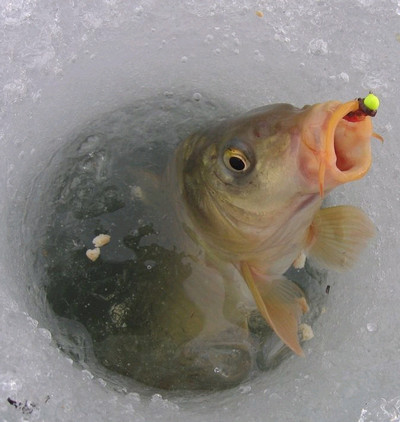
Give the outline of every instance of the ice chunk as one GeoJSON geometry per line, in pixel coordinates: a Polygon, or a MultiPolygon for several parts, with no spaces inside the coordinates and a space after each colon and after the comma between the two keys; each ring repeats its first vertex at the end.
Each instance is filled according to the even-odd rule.
{"type": "Polygon", "coordinates": [[[109,243],[111,239],[111,236],[106,234],[100,234],[94,238],[92,242],[94,244],[95,248],[99,248],[109,243]]]}
{"type": "Polygon", "coordinates": [[[327,42],[322,39],[314,39],[309,42],[309,53],[315,55],[326,55],[328,52],[328,46],[327,42]]]}
{"type": "Polygon", "coordinates": [[[86,251],[86,255],[91,261],[95,261],[99,258],[100,254],[100,249],[101,248],[97,247],[93,249],[89,249],[86,251]]]}
{"type": "Polygon", "coordinates": [[[311,340],[314,336],[314,334],[311,326],[307,324],[303,323],[299,325],[299,327],[301,338],[303,341],[307,341],[311,340]]]}

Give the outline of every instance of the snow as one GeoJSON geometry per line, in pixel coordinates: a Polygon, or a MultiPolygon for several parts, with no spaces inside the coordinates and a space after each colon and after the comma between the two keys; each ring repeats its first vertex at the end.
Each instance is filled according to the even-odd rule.
{"type": "MultiPolygon", "coordinates": [[[[288,0],[254,1],[140,0],[133,3],[127,0],[98,0],[91,2],[55,0],[14,0],[3,4],[0,11],[2,54],[0,58],[0,140],[2,152],[0,156],[0,284],[0,416],[5,421],[39,420],[44,421],[112,420],[127,421],[163,420],[180,421],[218,420],[223,421],[394,421],[399,420],[400,320],[399,246],[400,168],[396,158],[400,151],[395,134],[400,133],[398,63],[400,6],[397,1],[380,0],[292,2],[288,0]],[[37,177],[52,161],[55,153],[78,129],[107,112],[160,94],[174,98],[182,93],[200,103],[212,97],[244,111],[272,102],[290,102],[298,106],[330,99],[346,100],[365,95],[371,89],[381,98],[381,107],[375,120],[375,128],[385,139],[384,144],[373,142],[374,163],[367,178],[337,190],[329,202],[360,206],[370,215],[378,229],[378,235],[354,269],[344,274],[328,273],[330,289],[325,311],[313,325],[314,338],[305,344],[306,359],[291,357],[282,365],[245,385],[220,393],[173,395],[140,387],[131,381],[106,372],[100,374],[78,365],[66,354],[56,348],[53,339],[54,319],[42,294],[41,284],[32,271],[32,254],[26,246],[36,247],[32,222],[27,221],[27,201],[45,213],[46,209],[30,192],[46,188],[37,177]]],[[[90,353],[89,340],[83,328],[71,322],[68,334],[73,348],[81,341],[80,353],[90,353]]]]}

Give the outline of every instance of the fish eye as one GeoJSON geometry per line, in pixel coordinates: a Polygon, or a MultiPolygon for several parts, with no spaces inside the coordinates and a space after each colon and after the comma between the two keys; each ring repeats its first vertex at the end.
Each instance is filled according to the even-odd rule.
{"type": "Polygon", "coordinates": [[[230,148],[226,149],[223,155],[223,160],[225,165],[228,169],[238,173],[245,172],[250,167],[250,162],[246,155],[240,150],[236,148],[230,148]]]}

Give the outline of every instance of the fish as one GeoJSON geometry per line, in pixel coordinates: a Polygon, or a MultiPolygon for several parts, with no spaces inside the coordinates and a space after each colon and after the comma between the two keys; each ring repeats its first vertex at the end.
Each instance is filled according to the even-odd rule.
{"type": "Polygon", "coordinates": [[[361,209],[348,205],[322,208],[325,197],[338,186],[361,179],[367,174],[372,162],[371,139],[380,136],[374,132],[371,119],[376,111],[366,108],[364,98],[347,102],[329,101],[299,108],[289,104],[274,104],[255,109],[243,115],[212,124],[192,134],[178,144],[161,179],[144,173],[134,181],[148,210],[146,214],[152,225],[143,238],[134,240],[136,256],[148,256],[152,247],[165,265],[150,285],[151,319],[148,335],[127,333],[110,336],[97,351],[97,357],[111,368],[151,385],[168,389],[185,388],[226,388],[241,382],[251,371],[249,316],[256,310],[284,344],[297,355],[304,356],[298,333],[302,316],[310,309],[302,289],[284,275],[291,266],[302,268],[309,257],[327,268],[339,271],[350,269],[376,232],[374,224],[361,209]]]}
{"type": "Polygon", "coordinates": [[[269,105],[255,110],[242,117],[192,135],[178,147],[173,165],[179,196],[183,202],[181,217],[196,243],[203,248],[208,265],[220,270],[228,264],[237,269],[248,288],[261,315],[286,345],[298,355],[304,356],[298,337],[298,326],[301,316],[309,310],[304,294],[297,285],[283,276],[291,265],[301,269],[307,256],[314,258],[324,266],[338,271],[350,268],[375,233],[375,227],[363,210],[347,205],[343,205],[321,209],[324,196],[340,185],[357,180],[366,175],[371,165],[371,136],[381,137],[373,132],[371,116],[361,113],[359,120],[347,117],[357,112],[363,104],[359,99],[345,103],[331,101],[304,107],[300,109],[288,104],[269,105]]]}

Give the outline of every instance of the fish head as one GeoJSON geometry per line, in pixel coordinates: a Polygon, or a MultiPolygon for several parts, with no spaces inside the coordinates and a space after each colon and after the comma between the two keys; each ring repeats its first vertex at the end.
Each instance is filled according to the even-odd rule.
{"type": "Polygon", "coordinates": [[[216,127],[198,134],[186,141],[184,177],[188,186],[196,187],[200,192],[206,190],[218,201],[250,211],[262,214],[289,203],[295,197],[313,194],[323,195],[339,185],[359,179],[366,174],[371,164],[371,154],[370,139],[373,134],[371,119],[368,115],[360,121],[353,122],[343,119],[349,112],[357,108],[356,101],[343,104],[337,101],[330,101],[300,109],[287,104],[280,104],[264,107],[236,120],[226,122],[216,127]]]}

